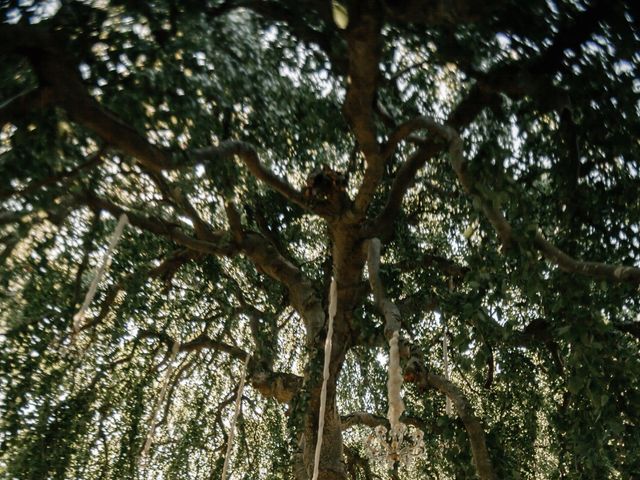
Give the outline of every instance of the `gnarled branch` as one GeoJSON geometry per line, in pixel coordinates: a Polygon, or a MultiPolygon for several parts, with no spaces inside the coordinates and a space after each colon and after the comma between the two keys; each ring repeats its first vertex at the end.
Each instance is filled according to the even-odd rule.
{"type": "Polygon", "coordinates": [[[105,148],[101,148],[91,155],[83,162],[69,170],[54,174],[43,179],[32,182],[20,189],[14,189],[0,190],[0,199],[8,198],[17,195],[27,195],[43,187],[74,178],[84,171],[89,170],[101,163],[106,149],[105,148]]]}
{"type": "Polygon", "coordinates": [[[0,105],[0,129],[9,122],[14,123],[25,118],[31,111],[42,109],[50,105],[54,100],[54,94],[53,89],[46,87],[38,87],[22,93],[6,101],[0,105]]]}
{"type": "Polygon", "coordinates": [[[497,478],[495,474],[487,447],[484,430],[479,419],[475,415],[472,407],[462,391],[452,382],[439,375],[429,372],[418,358],[413,356],[405,369],[411,382],[415,383],[420,387],[424,388],[429,385],[444,394],[451,400],[457,413],[464,425],[470,441],[474,462],[478,476],[482,480],[493,480],[497,478]]]}
{"type": "MultiPolygon", "coordinates": [[[[616,282],[626,282],[636,285],[640,284],[640,268],[631,266],[615,265],[598,262],[577,260],[572,257],[547,240],[539,229],[534,236],[534,246],[541,252],[544,257],[565,271],[616,282]]],[[[445,127],[442,132],[450,143],[450,162],[455,173],[464,190],[475,198],[479,203],[484,214],[494,227],[501,239],[503,246],[507,246],[513,241],[512,228],[500,210],[494,206],[490,199],[486,198],[475,185],[475,179],[467,172],[461,140],[457,133],[452,129],[445,127]]]]}
{"type": "Polygon", "coordinates": [[[399,331],[401,326],[400,313],[396,305],[386,297],[386,293],[379,274],[380,262],[380,253],[381,245],[380,240],[376,238],[372,238],[367,243],[368,252],[367,259],[367,265],[371,289],[376,303],[385,318],[385,335],[389,335],[395,331],[399,331]]]}
{"type": "MultiPolygon", "coordinates": [[[[371,414],[367,412],[354,412],[341,416],[341,421],[342,429],[345,430],[356,425],[364,425],[373,428],[381,425],[384,426],[389,427],[389,422],[387,418],[382,416],[371,414]]],[[[427,430],[434,431],[434,425],[428,425],[421,419],[416,417],[403,415],[400,419],[402,422],[408,425],[412,425],[423,430],[427,430]]]]}
{"type": "MultiPolygon", "coordinates": [[[[58,42],[54,34],[43,28],[36,26],[27,27],[20,25],[0,25],[0,43],[4,43],[2,50],[26,56],[30,61],[42,86],[47,85],[39,91],[46,93],[45,97],[62,107],[67,111],[72,120],[92,130],[109,144],[132,156],[148,169],[158,172],[176,166],[168,153],[152,144],[124,121],[102,105],[90,95],[77,70],[58,46],[58,42]],[[6,43],[1,40],[6,39],[6,43]]],[[[19,102],[16,106],[32,106],[37,103],[37,96],[35,100],[19,102]]]]}
{"type": "Polygon", "coordinates": [[[324,310],[321,302],[310,279],[303,273],[301,269],[280,253],[274,244],[257,232],[243,230],[239,214],[230,201],[227,205],[227,212],[232,232],[236,242],[241,249],[254,263],[260,271],[283,284],[287,288],[291,305],[303,318],[307,332],[307,342],[312,342],[316,334],[323,328],[325,317],[324,310]]]}
{"type": "Polygon", "coordinates": [[[313,210],[306,201],[302,193],[297,190],[284,179],[280,178],[272,172],[261,163],[255,146],[243,141],[228,140],[220,143],[218,146],[212,146],[198,149],[189,153],[189,156],[192,160],[200,162],[214,162],[217,160],[224,160],[236,156],[242,161],[250,172],[258,179],[262,181],[287,199],[307,210],[313,210]]]}
{"type": "MultiPolygon", "coordinates": [[[[449,159],[452,167],[464,191],[473,197],[498,234],[504,247],[508,247],[514,239],[511,225],[500,210],[477,188],[475,179],[468,173],[464,156],[462,139],[453,128],[439,124],[430,118],[416,118],[400,129],[405,135],[420,128],[425,129],[445,140],[449,146],[449,159]]],[[[572,258],[546,239],[539,230],[534,237],[534,245],[547,259],[566,271],[617,282],[628,282],[634,284],[640,284],[640,268],[630,266],[614,265],[598,262],[582,261],[572,258]]],[[[395,200],[391,203],[394,187],[392,193],[385,209],[374,223],[373,232],[378,231],[389,215],[389,210],[394,213],[399,207],[399,203],[395,200]]],[[[401,200],[401,189],[396,196],[401,200]]],[[[395,188],[401,171],[394,182],[395,188]]],[[[403,188],[401,183],[398,188],[403,188]]]]}
{"type": "Polygon", "coordinates": [[[198,252],[216,255],[230,256],[238,253],[238,248],[229,240],[226,232],[212,232],[210,235],[210,240],[202,240],[191,237],[182,231],[178,225],[156,218],[146,217],[97,196],[90,192],[86,192],[85,196],[77,198],[82,202],[85,203],[95,209],[100,209],[108,211],[115,216],[119,216],[125,212],[131,224],[154,234],[165,237],[187,248],[198,252]]]}
{"type": "MultiPolygon", "coordinates": [[[[248,379],[254,388],[266,397],[273,398],[282,403],[289,403],[302,387],[303,379],[296,375],[286,372],[277,372],[254,369],[255,359],[251,360],[249,366],[248,379]]],[[[180,352],[190,352],[205,349],[209,349],[223,352],[236,359],[243,360],[247,358],[248,352],[242,349],[211,338],[204,333],[186,342],[180,343],[180,352]]],[[[145,329],[138,332],[138,339],[153,338],[162,341],[169,350],[176,340],[165,332],[145,329]]]]}

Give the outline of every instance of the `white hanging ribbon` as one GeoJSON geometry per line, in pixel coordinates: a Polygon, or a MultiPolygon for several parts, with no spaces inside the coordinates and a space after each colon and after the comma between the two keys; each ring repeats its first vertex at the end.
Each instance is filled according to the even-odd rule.
{"type": "Polygon", "coordinates": [[[234,416],[233,416],[227,441],[227,445],[222,473],[221,480],[226,480],[227,476],[227,472],[233,447],[237,420],[239,416],[247,371],[247,367],[249,362],[250,356],[247,354],[243,367],[243,369],[237,393],[235,404],[234,416]]]}
{"type": "Polygon", "coordinates": [[[403,382],[402,370],[400,366],[399,343],[399,332],[396,330],[389,341],[390,348],[389,353],[388,382],[387,381],[388,394],[388,421],[389,419],[391,431],[400,423],[400,418],[404,410],[404,403],[401,396],[401,390],[403,382]]]}
{"type": "Polygon", "coordinates": [[[331,283],[330,292],[329,315],[327,334],[324,352],[324,358],[323,379],[320,398],[320,403],[318,427],[317,437],[314,460],[314,468],[312,480],[317,480],[319,472],[320,455],[321,451],[325,418],[327,389],[327,385],[330,373],[329,370],[332,346],[333,326],[334,319],[337,312],[337,285],[334,277],[331,283]]]}
{"type": "Polygon", "coordinates": [[[152,411],[149,424],[149,429],[142,452],[140,457],[141,461],[145,460],[153,441],[157,424],[157,417],[160,407],[164,402],[167,394],[171,376],[174,369],[174,362],[182,344],[176,341],[172,346],[171,354],[169,358],[169,365],[168,365],[163,378],[159,395],[152,411]]]}
{"type": "Polygon", "coordinates": [[[80,331],[86,312],[92,301],[97,291],[97,288],[102,278],[108,269],[112,259],[112,255],[120,239],[124,229],[128,222],[128,216],[124,213],[120,215],[119,220],[110,238],[107,250],[104,255],[101,261],[94,272],[92,280],[82,305],[73,318],[72,332],[74,336],[80,331]]]}

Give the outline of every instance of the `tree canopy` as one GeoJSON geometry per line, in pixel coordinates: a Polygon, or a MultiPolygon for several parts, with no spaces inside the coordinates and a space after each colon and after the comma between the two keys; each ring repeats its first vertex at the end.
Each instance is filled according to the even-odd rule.
{"type": "Polygon", "coordinates": [[[640,5],[633,0],[396,0],[156,0],[4,1],[0,8],[0,476],[9,479],[217,479],[221,475],[243,363],[249,360],[230,465],[231,479],[311,479],[318,428],[331,280],[335,279],[337,311],[334,319],[319,479],[630,479],[640,474],[640,5]],[[375,426],[386,425],[388,338],[399,327],[405,422],[424,431],[425,451],[413,466],[389,469],[367,457],[363,442],[375,426]],[[129,221],[85,315],[75,319],[123,212],[129,221]],[[445,373],[443,338],[447,339],[451,375],[445,373]]]}

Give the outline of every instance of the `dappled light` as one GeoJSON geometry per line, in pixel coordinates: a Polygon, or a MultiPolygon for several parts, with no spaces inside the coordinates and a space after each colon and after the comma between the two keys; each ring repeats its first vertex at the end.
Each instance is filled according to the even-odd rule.
{"type": "Polygon", "coordinates": [[[123,0],[11,0],[0,3],[0,477],[5,479],[274,480],[633,479],[640,474],[640,11],[637,1],[567,0],[498,1],[446,0],[161,0],[150,2],[123,0]]]}

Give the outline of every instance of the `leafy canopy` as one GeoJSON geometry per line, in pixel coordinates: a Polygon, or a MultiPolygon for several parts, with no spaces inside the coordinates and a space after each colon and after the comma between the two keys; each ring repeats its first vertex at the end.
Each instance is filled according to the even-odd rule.
{"type": "Polygon", "coordinates": [[[633,478],[640,474],[640,199],[640,12],[637,2],[554,0],[476,2],[467,0],[344,1],[306,0],[9,1],[0,5],[0,183],[0,475],[13,479],[220,478],[242,360],[251,356],[232,462],[232,479],[310,479],[317,422],[330,279],[338,282],[338,308],[320,479],[427,478],[633,478]],[[386,423],[386,335],[395,322],[400,322],[405,372],[405,421],[425,430],[426,452],[413,467],[392,472],[366,459],[363,442],[373,426],[386,423]],[[84,320],[74,330],[73,321],[122,212],[130,220],[84,320]],[[380,272],[365,266],[373,237],[382,240],[380,272]],[[444,378],[442,335],[448,335],[451,379],[444,378]],[[445,395],[454,402],[454,416],[444,415],[445,395]]]}

